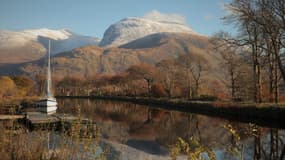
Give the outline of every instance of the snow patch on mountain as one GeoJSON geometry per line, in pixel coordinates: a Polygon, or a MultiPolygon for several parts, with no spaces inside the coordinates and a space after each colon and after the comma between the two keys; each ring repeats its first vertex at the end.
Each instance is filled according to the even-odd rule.
{"type": "Polygon", "coordinates": [[[52,54],[54,54],[65,51],[72,50],[72,49],[87,45],[98,45],[100,41],[100,39],[93,37],[85,36],[77,34],[65,29],[59,30],[53,30],[44,28],[42,29],[34,29],[30,30],[16,31],[0,30],[0,49],[7,49],[15,47],[22,47],[28,44],[31,44],[28,42],[34,42],[42,44],[47,49],[48,39],[52,41],[52,51],[51,49],[52,54]]]}
{"type": "Polygon", "coordinates": [[[168,32],[186,33],[199,34],[195,32],[190,28],[186,25],[186,21],[184,17],[176,14],[163,14],[157,11],[153,11],[142,17],[132,17],[123,19],[116,23],[111,25],[105,32],[102,41],[100,42],[100,46],[119,46],[140,38],[144,37],[151,34],[157,33],[168,32]]]}
{"type": "Polygon", "coordinates": [[[60,40],[67,39],[73,34],[67,30],[61,29],[63,30],[52,30],[44,28],[42,29],[28,30],[24,30],[23,33],[25,33],[31,37],[31,38],[36,39],[40,36],[50,38],[54,40],[60,40]]]}

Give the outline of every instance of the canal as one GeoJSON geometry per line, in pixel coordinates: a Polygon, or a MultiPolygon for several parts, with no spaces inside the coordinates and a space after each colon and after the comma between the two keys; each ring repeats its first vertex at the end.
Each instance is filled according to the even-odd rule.
{"type": "Polygon", "coordinates": [[[80,114],[81,117],[88,118],[96,122],[103,141],[113,147],[113,151],[119,156],[127,156],[131,157],[140,154],[143,159],[147,158],[152,159],[161,159],[166,158],[176,149],[180,147],[180,159],[186,158],[186,154],[190,151],[181,149],[184,142],[189,146],[190,150],[197,151],[197,148],[203,149],[202,157],[206,157],[207,152],[212,152],[216,155],[216,159],[244,159],[280,159],[284,156],[285,134],[284,130],[276,128],[266,128],[250,123],[241,123],[202,115],[154,108],[150,106],[140,105],[128,102],[104,100],[92,99],[58,99],[58,112],[76,115],[80,114]],[[154,156],[157,158],[152,158],[154,156]]]}

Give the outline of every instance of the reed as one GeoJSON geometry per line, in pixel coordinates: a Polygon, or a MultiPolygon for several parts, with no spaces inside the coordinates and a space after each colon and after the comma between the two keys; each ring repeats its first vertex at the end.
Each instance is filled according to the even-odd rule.
{"type": "Polygon", "coordinates": [[[19,123],[15,122],[1,122],[0,129],[3,132],[0,135],[0,157],[4,160],[8,159],[15,160],[20,160],[24,159],[29,160],[37,160],[41,159],[46,160],[55,160],[59,159],[61,160],[80,159],[84,160],[95,159],[105,159],[105,152],[99,149],[99,144],[101,137],[97,130],[93,130],[93,133],[88,133],[87,130],[84,130],[85,124],[80,123],[82,118],[80,116],[80,111],[78,114],[78,122],[75,122],[72,130],[68,129],[62,125],[62,128],[59,130],[49,127],[43,127],[33,131],[29,132],[26,127],[19,123]]]}

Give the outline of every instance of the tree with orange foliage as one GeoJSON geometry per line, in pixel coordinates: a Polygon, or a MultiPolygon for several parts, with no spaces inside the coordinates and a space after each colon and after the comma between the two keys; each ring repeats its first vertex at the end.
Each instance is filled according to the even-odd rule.
{"type": "Polygon", "coordinates": [[[157,82],[155,84],[154,82],[152,86],[151,87],[151,94],[156,97],[162,97],[166,96],[166,92],[162,84],[157,82]]]}
{"type": "Polygon", "coordinates": [[[27,94],[30,90],[32,87],[34,83],[33,80],[26,76],[22,75],[23,76],[13,76],[12,79],[16,85],[18,94],[19,96],[23,96],[27,95],[27,94]]]}
{"type": "Polygon", "coordinates": [[[134,80],[139,79],[143,79],[145,80],[147,84],[148,95],[150,98],[151,94],[151,86],[154,81],[155,76],[157,72],[155,67],[150,65],[144,64],[137,64],[139,65],[134,65],[129,67],[127,71],[129,74],[134,80]]]}
{"type": "Polygon", "coordinates": [[[2,76],[1,78],[0,76],[0,95],[1,99],[2,97],[15,95],[16,90],[16,86],[14,82],[10,77],[6,76],[2,76]]]}

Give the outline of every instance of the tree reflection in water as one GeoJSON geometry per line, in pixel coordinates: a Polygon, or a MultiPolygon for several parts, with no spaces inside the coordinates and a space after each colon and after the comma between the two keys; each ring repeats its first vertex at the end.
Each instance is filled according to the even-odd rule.
{"type": "Polygon", "coordinates": [[[94,120],[97,124],[100,131],[104,137],[110,140],[122,143],[129,144],[129,142],[144,142],[148,141],[153,142],[148,144],[155,144],[157,143],[163,147],[167,148],[177,142],[179,137],[186,141],[193,137],[203,146],[216,151],[217,159],[231,159],[234,157],[237,159],[253,159],[257,160],[261,159],[278,160],[284,159],[285,145],[285,134],[284,130],[269,128],[264,128],[251,124],[240,123],[196,114],[171,111],[125,102],[120,102],[104,100],[74,99],[58,99],[59,107],[59,112],[72,114],[76,112],[76,106],[80,106],[82,116],[94,120]],[[223,126],[229,125],[233,128],[231,131],[223,126]],[[240,139],[235,136],[232,131],[236,132],[240,139]]]}

